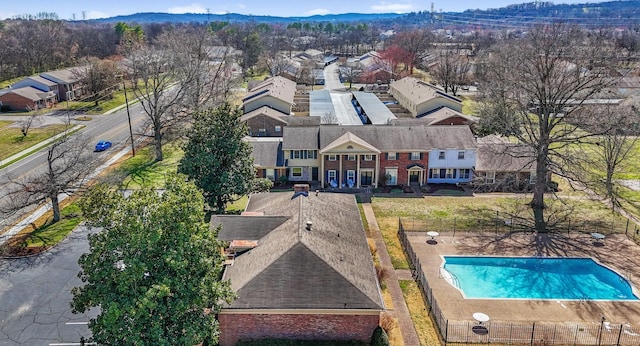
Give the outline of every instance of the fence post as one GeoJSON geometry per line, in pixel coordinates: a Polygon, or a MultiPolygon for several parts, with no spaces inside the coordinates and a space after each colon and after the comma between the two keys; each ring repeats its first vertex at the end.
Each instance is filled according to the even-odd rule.
{"type": "Polygon", "coordinates": [[[629,236],[628,235],[628,232],[630,219],[627,219],[625,230],[625,235],[629,236]]]}
{"type": "Polygon", "coordinates": [[[535,322],[533,322],[532,329],[530,344],[533,346],[534,342],[535,325],[535,322]]]}
{"type": "Polygon", "coordinates": [[[499,215],[499,211],[496,210],[495,228],[495,233],[497,237],[498,229],[498,225],[499,215]]]}
{"type": "Polygon", "coordinates": [[[453,237],[455,237],[456,227],[457,221],[457,217],[454,217],[454,222],[453,233],[453,237]]]}
{"type": "Polygon", "coordinates": [[[623,326],[621,323],[620,327],[619,334],[617,339],[616,346],[620,345],[620,343],[621,335],[623,330],[623,326]]]}
{"type": "Polygon", "coordinates": [[[448,320],[446,320],[445,323],[445,334],[444,336],[445,346],[447,345],[448,333],[448,320]]]}

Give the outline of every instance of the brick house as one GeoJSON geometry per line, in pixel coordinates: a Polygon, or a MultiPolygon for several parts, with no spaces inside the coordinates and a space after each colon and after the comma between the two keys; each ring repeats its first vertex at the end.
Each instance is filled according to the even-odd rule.
{"type": "Polygon", "coordinates": [[[56,101],[60,99],[58,87],[58,84],[54,82],[39,76],[31,76],[23,79],[13,84],[10,88],[16,89],[29,86],[37,89],[44,92],[53,92],[56,96],[56,101]]]}
{"type": "MultiPolygon", "coordinates": [[[[368,342],[379,321],[384,305],[370,252],[354,196],[328,193],[283,192],[251,195],[244,215],[218,215],[211,218],[212,227],[222,224],[218,237],[229,244],[225,252],[228,256],[223,276],[239,297],[231,303],[224,306],[218,316],[221,334],[219,341],[220,346],[234,346],[238,341],[271,338],[306,340],[359,340],[368,342]]],[[[308,186],[301,188],[308,191],[308,186]]]]}
{"type": "Polygon", "coordinates": [[[249,135],[255,137],[283,137],[283,127],[288,126],[315,126],[320,125],[321,119],[320,117],[312,116],[297,116],[287,115],[269,107],[265,106],[245,114],[239,119],[246,124],[249,130],[249,135]]]}
{"type": "Polygon", "coordinates": [[[399,80],[392,82],[389,87],[389,94],[391,95],[416,118],[422,117],[443,108],[448,108],[458,112],[462,112],[462,100],[456,97],[450,95],[440,90],[433,85],[412,77],[406,77],[399,80]]]}
{"type": "MultiPolygon", "coordinates": [[[[493,135],[478,139],[478,151],[476,165],[474,172],[475,177],[472,183],[476,190],[481,191],[507,191],[518,192],[530,190],[536,179],[536,168],[535,155],[531,149],[522,144],[510,143],[507,139],[493,135]]],[[[550,174],[547,180],[550,181],[550,174]]]]}
{"type": "Polygon", "coordinates": [[[381,184],[392,185],[426,185],[429,162],[429,152],[436,143],[442,143],[449,133],[457,133],[453,137],[458,138],[465,133],[469,137],[464,140],[473,141],[473,137],[467,125],[461,130],[447,127],[438,131],[427,131],[425,126],[390,126],[386,125],[346,126],[323,125],[310,127],[285,127],[282,150],[284,151],[285,163],[289,170],[289,181],[318,181],[322,187],[348,187],[359,188],[368,186],[377,187],[381,184]]]}
{"type": "Polygon", "coordinates": [[[267,178],[273,181],[278,181],[281,176],[286,176],[286,168],[284,164],[284,157],[282,149],[282,138],[274,137],[262,137],[258,138],[254,137],[245,137],[244,140],[252,146],[252,156],[256,170],[256,177],[261,178],[267,178]]]}
{"type": "Polygon", "coordinates": [[[82,96],[86,93],[78,75],[73,68],[68,68],[59,70],[51,71],[40,74],[40,77],[58,84],[58,101],[74,100],[82,96]]]}
{"type": "Polygon", "coordinates": [[[50,108],[54,106],[56,102],[56,95],[53,91],[45,92],[30,86],[15,89],[11,89],[0,95],[0,104],[9,106],[13,110],[33,110],[45,108],[50,108]]]}

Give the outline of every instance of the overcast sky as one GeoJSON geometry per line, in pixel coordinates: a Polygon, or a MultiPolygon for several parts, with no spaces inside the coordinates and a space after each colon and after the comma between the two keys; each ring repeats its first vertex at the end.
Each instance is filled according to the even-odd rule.
{"type": "MultiPolygon", "coordinates": [[[[195,1],[183,0],[110,0],[106,1],[66,0],[0,0],[0,18],[4,19],[23,14],[36,14],[40,12],[56,12],[61,19],[72,19],[74,13],[76,19],[82,19],[83,11],[87,20],[91,19],[131,14],[139,12],[204,13],[209,9],[210,13],[233,13],[290,17],[291,16],[306,16],[318,14],[336,14],[352,12],[363,13],[404,13],[414,11],[430,10],[432,1],[394,0],[387,1],[371,0],[328,0],[320,1],[298,0],[278,0],[274,1],[260,0],[195,1]]],[[[463,11],[467,9],[482,9],[502,7],[514,3],[532,2],[534,0],[470,0],[444,1],[433,1],[435,11],[463,11]]],[[[602,1],[568,0],[554,2],[557,3],[596,3],[602,1]]]]}

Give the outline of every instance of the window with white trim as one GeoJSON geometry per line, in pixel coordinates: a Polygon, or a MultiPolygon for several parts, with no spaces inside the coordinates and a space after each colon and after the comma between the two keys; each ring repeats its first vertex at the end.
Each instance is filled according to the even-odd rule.
{"type": "Polygon", "coordinates": [[[304,158],[307,159],[317,159],[317,151],[315,150],[306,150],[304,158]]]}
{"type": "Polygon", "coordinates": [[[337,161],[337,155],[328,155],[328,160],[331,161],[337,161]]]}
{"type": "Polygon", "coordinates": [[[419,152],[411,152],[410,159],[413,160],[420,160],[421,153],[419,152]]]}
{"type": "Polygon", "coordinates": [[[363,160],[366,161],[372,161],[373,159],[373,155],[369,154],[365,154],[364,156],[363,154],[363,160]]]}
{"type": "Polygon", "coordinates": [[[438,159],[440,160],[444,160],[446,155],[446,152],[444,151],[439,151],[438,154],[438,159]]]}
{"type": "Polygon", "coordinates": [[[397,185],[398,168],[388,168],[386,169],[385,170],[385,174],[387,178],[386,183],[386,185],[397,185]]]}
{"type": "Polygon", "coordinates": [[[274,129],[276,133],[277,132],[281,132],[282,128],[280,125],[276,125],[274,129]]]}
{"type": "Polygon", "coordinates": [[[347,170],[347,181],[353,183],[355,182],[355,170],[347,170]]]}
{"type": "Polygon", "coordinates": [[[347,155],[347,161],[355,161],[356,159],[356,155],[347,155]]]}
{"type": "Polygon", "coordinates": [[[446,177],[447,179],[451,179],[456,177],[455,174],[455,169],[449,169],[451,168],[447,169],[446,170],[446,177]]]}
{"type": "Polygon", "coordinates": [[[432,168],[430,171],[430,175],[429,178],[439,179],[440,177],[440,170],[436,168],[432,168]]]}
{"type": "Polygon", "coordinates": [[[303,171],[302,167],[292,167],[291,171],[292,177],[302,177],[303,171]]]}
{"type": "Polygon", "coordinates": [[[328,170],[327,179],[328,177],[328,182],[331,183],[332,181],[336,181],[336,170],[328,170]]]}
{"type": "Polygon", "coordinates": [[[387,160],[397,160],[397,153],[395,152],[388,152],[387,155],[387,160]]]}
{"type": "Polygon", "coordinates": [[[535,184],[536,180],[536,172],[530,172],[529,179],[529,184],[535,184]]]}
{"type": "Polygon", "coordinates": [[[459,151],[458,154],[458,159],[460,160],[464,160],[465,158],[465,152],[463,151],[459,151]]]}
{"type": "Polygon", "coordinates": [[[487,172],[485,176],[485,181],[488,183],[495,183],[495,179],[496,173],[495,171],[493,172],[487,172]]]}
{"type": "Polygon", "coordinates": [[[470,169],[459,169],[459,175],[461,179],[469,179],[470,177],[470,169]]]}
{"type": "Polygon", "coordinates": [[[292,158],[295,159],[301,159],[301,151],[297,150],[294,150],[292,153],[292,158]]]}

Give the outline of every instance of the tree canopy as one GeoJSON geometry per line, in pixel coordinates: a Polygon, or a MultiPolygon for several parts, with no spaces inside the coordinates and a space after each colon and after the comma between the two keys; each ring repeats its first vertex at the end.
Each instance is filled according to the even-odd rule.
{"type": "Polygon", "coordinates": [[[255,175],[250,144],[241,139],[248,134],[247,126],[239,121],[243,110],[226,103],[217,108],[211,108],[195,115],[195,122],[188,134],[189,141],[184,148],[185,153],[179,164],[178,172],[188,175],[203,192],[205,199],[211,208],[217,213],[223,213],[227,204],[237,198],[251,192],[255,175]]]}
{"type": "Polygon", "coordinates": [[[203,342],[216,343],[220,331],[215,316],[224,301],[229,301],[234,297],[228,282],[219,281],[224,261],[218,249],[222,246],[216,238],[217,230],[210,230],[204,219],[202,195],[195,185],[185,181],[185,176],[173,175],[168,178],[166,189],[163,193],[150,189],[138,190],[128,197],[103,185],[95,186],[81,204],[88,226],[104,229],[89,236],[90,252],[82,255],[79,261],[81,270],[78,275],[85,286],[74,288],[71,306],[74,313],[83,313],[94,307],[100,307],[100,314],[89,322],[94,341],[101,345],[195,345],[203,342]]]}

